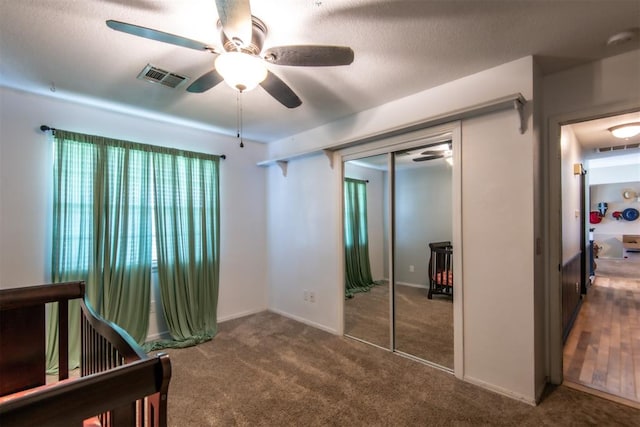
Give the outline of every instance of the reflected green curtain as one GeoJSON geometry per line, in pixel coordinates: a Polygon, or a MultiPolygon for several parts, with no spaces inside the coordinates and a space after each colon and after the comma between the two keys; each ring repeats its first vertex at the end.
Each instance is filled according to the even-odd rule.
{"type": "Polygon", "coordinates": [[[217,310],[219,267],[219,157],[185,152],[175,155],[172,149],[153,153],[154,194],[158,272],[162,303],[166,320],[172,339],[150,343],[145,348],[150,349],[191,346],[211,339],[217,333],[217,310]]]}
{"type": "Polygon", "coordinates": [[[344,231],[345,253],[345,295],[350,298],[354,293],[368,291],[375,285],[372,278],[370,266],[368,244],[367,203],[366,182],[361,180],[345,178],[344,183],[344,231]]]}
{"type": "MultiPolygon", "coordinates": [[[[55,134],[52,264],[52,283],[85,279],[88,299],[100,315],[122,327],[139,343],[144,341],[148,330],[151,257],[150,154],[144,145],[100,137],[57,130],[55,134]]],[[[54,303],[49,311],[47,345],[47,370],[53,373],[57,368],[58,343],[57,330],[57,308],[54,303]]],[[[79,349],[79,307],[76,302],[70,308],[70,368],[78,367],[79,349]]]]}

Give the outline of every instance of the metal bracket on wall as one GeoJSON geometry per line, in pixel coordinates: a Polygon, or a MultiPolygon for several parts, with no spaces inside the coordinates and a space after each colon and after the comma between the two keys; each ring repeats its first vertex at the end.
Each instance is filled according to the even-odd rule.
{"type": "Polygon", "coordinates": [[[524,104],[527,102],[521,96],[513,101],[514,107],[518,113],[520,121],[520,123],[519,130],[521,134],[525,133],[526,120],[524,114],[524,104]]]}
{"type": "Polygon", "coordinates": [[[283,176],[286,177],[287,175],[287,173],[288,161],[277,161],[276,164],[281,168],[283,176]]]}
{"type": "Polygon", "coordinates": [[[324,154],[326,155],[329,160],[331,170],[332,169],[334,168],[334,150],[324,149],[323,150],[324,154]]]}

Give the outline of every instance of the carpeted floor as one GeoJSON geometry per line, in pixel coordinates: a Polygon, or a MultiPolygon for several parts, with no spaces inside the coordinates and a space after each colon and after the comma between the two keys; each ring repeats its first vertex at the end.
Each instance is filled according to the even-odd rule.
{"type": "Polygon", "coordinates": [[[490,425],[529,426],[552,425],[564,426],[603,425],[629,426],[638,424],[640,411],[563,387],[553,389],[539,406],[535,407],[484,390],[456,379],[453,375],[354,340],[334,335],[269,312],[261,313],[221,324],[218,335],[211,341],[192,348],[166,351],[171,356],[173,372],[168,399],[169,425],[174,427],[195,426],[413,426],[449,425],[463,426],[490,425]]]}
{"type": "MultiPolygon", "coordinates": [[[[453,369],[453,318],[452,297],[436,294],[430,301],[427,297],[427,289],[400,285],[396,285],[396,349],[442,366],[453,369]]],[[[353,298],[345,300],[345,334],[361,339],[386,348],[390,348],[389,305],[389,293],[387,284],[373,287],[369,292],[355,294],[353,298]]]]}

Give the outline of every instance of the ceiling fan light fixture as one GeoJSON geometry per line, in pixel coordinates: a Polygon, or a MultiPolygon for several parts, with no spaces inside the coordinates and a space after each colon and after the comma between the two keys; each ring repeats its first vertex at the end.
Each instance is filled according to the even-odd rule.
{"type": "Polygon", "coordinates": [[[215,61],[215,67],[217,72],[223,77],[225,82],[231,87],[241,92],[249,91],[254,88],[266,78],[267,74],[267,69],[262,59],[243,52],[227,52],[218,56],[215,61]]]}
{"type": "Polygon", "coordinates": [[[612,127],[608,129],[614,137],[622,139],[629,138],[640,134],[640,122],[632,122],[634,123],[629,123],[612,127]]]}

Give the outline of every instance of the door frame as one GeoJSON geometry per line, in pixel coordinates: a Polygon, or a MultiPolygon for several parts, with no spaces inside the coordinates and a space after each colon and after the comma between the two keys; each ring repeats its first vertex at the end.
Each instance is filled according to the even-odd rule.
{"type": "MultiPolygon", "coordinates": [[[[640,106],[637,102],[619,102],[605,105],[599,105],[569,113],[562,114],[549,117],[547,131],[546,168],[544,188],[547,190],[545,199],[546,211],[545,223],[547,244],[546,249],[546,270],[548,327],[547,332],[548,364],[547,369],[549,382],[553,384],[561,384],[563,380],[563,352],[564,348],[562,324],[562,183],[561,167],[562,163],[561,140],[561,130],[562,126],[638,111],[640,106]]],[[[582,229],[581,234],[586,233],[586,229],[582,229]]]]}

